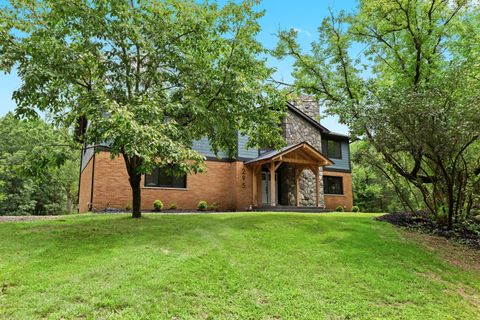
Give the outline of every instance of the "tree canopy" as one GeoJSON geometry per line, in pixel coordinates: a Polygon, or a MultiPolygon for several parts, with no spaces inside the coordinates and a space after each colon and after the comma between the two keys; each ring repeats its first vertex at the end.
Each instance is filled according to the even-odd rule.
{"type": "Polygon", "coordinates": [[[0,119],[0,165],[0,214],[33,214],[37,215],[71,213],[77,195],[79,163],[78,158],[78,150],[75,150],[68,131],[55,128],[39,119],[25,121],[16,118],[10,113],[0,119]]]}
{"type": "Polygon", "coordinates": [[[157,166],[172,174],[202,171],[203,156],[191,149],[192,141],[207,136],[214,152],[225,150],[233,157],[236,153],[236,140],[239,132],[249,136],[249,146],[279,146],[282,142],[278,124],[284,108],[284,100],[273,84],[268,82],[273,70],[267,67],[261,55],[267,52],[255,38],[260,29],[257,21],[264,13],[255,11],[254,7],[257,1],[246,0],[239,4],[231,2],[221,7],[215,2],[198,3],[192,0],[136,1],[116,0],[98,1],[82,0],[78,1],[52,0],[37,2],[12,0],[2,10],[0,16],[0,69],[10,71],[16,66],[23,85],[14,95],[20,115],[34,115],[37,110],[50,112],[56,121],[65,125],[76,126],[81,141],[88,144],[107,142],[112,156],[123,155],[133,194],[133,212],[135,217],[140,217],[140,180],[142,175],[157,166]]]}
{"type": "Polygon", "coordinates": [[[396,172],[397,176],[406,180],[420,190],[426,207],[436,216],[444,210],[448,215],[448,222],[451,227],[453,217],[460,218],[467,216],[475,199],[479,181],[480,165],[478,146],[480,138],[480,113],[478,107],[480,95],[480,83],[478,73],[480,62],[480,40],[478,30],[480,11],[475,1],[406,0],[384,1],[363,0],[359,2],[358,12],[333,14],[322,22],[319,28],[319,39],[312,44],[311,52],[303,53],[296,41],[296,34],[294,30],[280,32],[276,55],[280,57],[291,56],[295,59],[294,70],[295,86],[298,90],[315,96],[324,103],[327,112],[339,115],[341,121],[349,126],[353,135],[367,140],[381,156],[386,164],[396,172]]]}

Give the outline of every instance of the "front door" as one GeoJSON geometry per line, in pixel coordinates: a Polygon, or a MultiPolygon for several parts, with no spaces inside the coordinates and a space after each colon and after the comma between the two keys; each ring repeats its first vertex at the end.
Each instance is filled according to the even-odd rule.
{"type": "MultiPolygon", "coordinates": [[[[271,204],[271,194],[270,181],[271,177],[270,172],[262,172],[262,183],[261,187],[262,195],[262,205],[266,206],[270,206],[271,204]]],[[[278,206],[279,202],[279,198],[278,179],[278,175],[279,174],[275,173],[275,179],[277,183],[276,192],[276,203],[278,206]]]]}

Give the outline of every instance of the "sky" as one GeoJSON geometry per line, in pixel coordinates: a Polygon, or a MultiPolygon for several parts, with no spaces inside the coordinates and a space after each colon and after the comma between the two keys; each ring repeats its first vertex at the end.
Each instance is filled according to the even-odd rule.
{"type": "MultiPolygon", "coordinates": [[[[298,40],[300,45],[306,52],[309,50],[311,42],[317,39],[317,29],[323,19],[329,15],[330,10],[337,12],[341,10],[352,11],[356,8],[356,0],[263,0],[257,8],[265,10],[265,15],[261,18],[260,23],[262,30],[257,39],[268,49],[272,49],[276,46],[277,40],[276,33],[282,29],[288,29],[295,28],[298,32],[298,40]]],[[[15,103],[12,99],[13,92],[21,86],[21,80],[14,72],[7,74],[0,72],[0,117],[15,109],[15,103]]],[[[276,68],[275,79],[289,83],[293,81],[291,75],[293,59],[287,59],[280,61],[272,57],[268,57],[268,66],[276,68]]],[[[348,134],[348,128],[338,122],[336,117],[327,117],[322,120],[322,124],[332,131],[348,134]]],[[[0,4],[4,4],[5,0],[0,0],[0,4]]]]}

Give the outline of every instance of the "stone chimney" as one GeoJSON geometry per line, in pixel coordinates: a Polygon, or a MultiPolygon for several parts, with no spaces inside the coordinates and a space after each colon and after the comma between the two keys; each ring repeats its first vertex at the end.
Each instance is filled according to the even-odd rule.
{"type": "Polygon", "coordinates": [[[291,102],[297,108],[316,121],[318,121],[320,113],[319,108],[319,104],[317,100],[316,101],[314,97],[306,95],[303,95],[291,102]]]}

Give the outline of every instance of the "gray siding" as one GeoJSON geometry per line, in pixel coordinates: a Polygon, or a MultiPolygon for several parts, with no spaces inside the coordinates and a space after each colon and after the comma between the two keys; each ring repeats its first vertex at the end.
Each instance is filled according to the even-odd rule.
{"type": "MultiPolygon", "coordinates": [[[[254,148],[252,149],[246,147],[247,142],[248,140],[248,136],[244,136],[239,133],[238,136],[238,158],[243,159],[252,159],[258,157],[258,150],[254,148]]],[[[194,141],[192,148],[208,158],[216,157],[211,148],[207,136],[199,140],[194,141]]],[[[228,154],[224,151],[220,151],[217,158],[223,159],[228,158],[228,154]]]]}
{"type": "Polygon", "coordinates": [[[83,154],[81,166],[81,167],[82,172],[87,165],[90,160],[93,156],[94,152],[94,148],[92,147],[91,147],[81,152],[85,152],[83,154]]]}
{"type": "Polygon", "coordinates": [[[244,135],[241,135],[239,132],[238,137],[238,158],[241,159],[252,159],[258,157],[258,149],[254,148],[247,148],[246,145],[248,140],[248,136],[244,135]]]}
{"type": "Polygon", "coordinates": [[[195,141],[194,141],[192,146],[193,150],[200,152],[203,155],[207,157],[214,158],[220,158],[220,159],[224,158],[228,158],[228,154],[227,153],[223,151],[219,151],[218,156],[218,157],[215,155],[211,148],[207,137],[204,137],[199,140],[195,141]]]}
{"type": "Polygon", "coordinates": [[[341,142],[341,147],[342,159],[329,158],[335,163],[333,165],[325,167],[326,170],[333,169],[347,170],[351,170],[350,165],[350,156],[349,143],[345,142],[341,142]]]}

